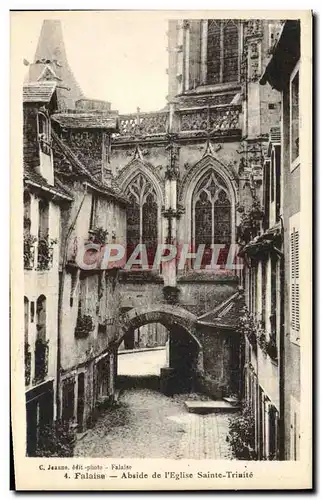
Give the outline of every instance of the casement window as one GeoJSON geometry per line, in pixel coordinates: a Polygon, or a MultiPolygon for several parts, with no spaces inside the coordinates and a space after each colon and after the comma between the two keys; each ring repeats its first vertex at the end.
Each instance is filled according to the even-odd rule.
{"type": "Polygon", "coordinates": [[[50,148],[50,138],[51,132],[50,127],[50,123],[49,119],[44,112],[39,111],[37,115],[37,129],[38,141],[39,141],[42,152],[49,155],[51,151],[50,148]]]}
{"type": "Polygon", "coordinates": [[[97,196],[93,194],[92,197],[91,207],[90,220],[90,230],[91,230],[95,229],[96,223],[96,217],[98,202],[98,198],[97,196]]]}
{"type": "Polygon", "coordinates": [[[39,200],[39,205],[38,203],[39,211],[39,217],[38,232],[38,236],[39,240],[42,239],[47,238],[49,233],[49,204],[47,200],[39,200]]]}
{"type": "Polygon", "coordinates": [[[234,82],[238,82],[239,56],[239,28],[238,21],[234,20],[225,20],[209,19],[208,24],[207,51],[207,75],[206,82],[208,85],[234,82]]]}
{"type": "Polygon", "coordinates": [[[295,343],[300,343],[300,280],[299,257],[299,237],[300,233],[299,220],[299,213],[290,218],[290,229],[289,227],[290,235],[290,327],[291,341],[295,343]]]}
{"type": "Polygon", "coordinates": [[[299,118],[299,64],[297,64],[291,76],[290,81],[290,156],[291,170],[298,166],[300,162],[299,153],[300,142],[299,133],[300,129],[299,118]]]}

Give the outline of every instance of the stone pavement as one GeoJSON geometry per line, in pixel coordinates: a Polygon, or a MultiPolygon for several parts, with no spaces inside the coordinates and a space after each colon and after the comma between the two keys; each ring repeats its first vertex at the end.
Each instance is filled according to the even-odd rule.
{"type": "Polygon", "coordinates": [[[121,395],[118,408],[112,408],[104,411],[94,426],[76,445],[75,456],[126,458],[165,458],[180,459],[184,458],[195,459],[231,459],[228,442],[226,442],[229,414],[218,414],[200,415],[188,413],[184,406],[185,399],[199,397],[195,395],[177,395],[173,397],[168,397],[156,391],[136,388],[128,390],[121,395]]]}

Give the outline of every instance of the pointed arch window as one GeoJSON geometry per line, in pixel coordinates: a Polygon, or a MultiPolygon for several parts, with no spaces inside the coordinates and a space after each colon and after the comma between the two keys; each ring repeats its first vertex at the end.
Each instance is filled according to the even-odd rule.
{"type": "Polygon", "coordinates": [[[215,84],[237,82],[239,78],[238,74],[239,64],[239,30],[238,21],[234,20],[227,20],[209,19],[208,24],[207,51],[207,84],[215,84]]]}
{"type": "Polygon", "coordinates": [[[126,189],[126,193],[132,205],[127,209],[127,235],[128,257],[138,244],[145,244],[147,252],[148,260],[149,265],[153,263],[155,253],[157,245],[158,235],[158,208],[157,197],[155,189],[151,182],[143,173],[138,173],[133,179],[126,189]]]}
{"type": "MultiPolygon", "coordinates": [[[[232,207],[229,192],[223,181],[213,171],[209,171],[201,180],[197,185],[193,193],[192,214],[192,230],[194,246],[197,251],[199,244],[205,244],[205,248],[203,264],[210,264],[212,252],[211,244],[224,244],[228,248],[232,238],[232,207]]],[[[220,256],[223,260],[225,252],[221,252],[220,256]]]]}

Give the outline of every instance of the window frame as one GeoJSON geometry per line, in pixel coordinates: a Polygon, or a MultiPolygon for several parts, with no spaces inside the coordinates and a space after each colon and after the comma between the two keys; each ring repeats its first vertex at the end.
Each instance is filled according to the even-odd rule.
{"type": "Polygon", "coordinates": [[[37,125],[37,138],[40,148],[41,152],[47,155],[51,155],[51,149],[50,145],[51,141],[51,127],[50,120],[48,116],[44,110],[40,109],[37,113],[36,121],[37,125]],[[40,125],[42,119],[44,131],[41,131],[40,125]]]}
{"type": "Polygon", "coordinates": [[[290,76],[289,85],[289,102],[290,100],[289,107],[289,148],[290,168],[291,172],[300,165],[300,139],[299,142],[299,153],[297,157],[292,161],[292,85],[294,80],[298,75],[298,83],[299,81],[298,90],[298,116],[299,136],[300,134],[300,59],[295,66],[290,76]]]}
{"type": "Polygon", "coordinates": [[[220,22],[220,71],[219,69],[220,77],[220,82],[209,82],[208,77],[208,47],[209,25],[209,18],[207,21],[207,31],[205,57],[206,55],[206,69],[202,86],[209,88],[211,87],[221,89],[233,87],[240,84],[240,75],[241,53],[241,42],[240,38],[241,28],[240,29],[241,24],[236,20],[228,20],[231,21],[235,21],[237,24],[238,35],[237,38],[238,47],[237,45],[237,72],[236,79],[232,81],[223,81],[224,67],[224,23],[225,19],[219,19],[215,21],[220,22]]]}
{"type": "Polygon", "coordinates": [[[213,170],[207,170],[199,180],[197,184],[195,185],[192,196],[191,212],[192,232],[192,247],[197,249],[196,240],[196,204],[199,199],[202,192],[206,192],[207,197],[211,204],[211,222],[212,226],[211,243],[212,245],[219,244],[215,239],[216,234],[215,231],[215,220],[216,212],[215,199],[210,199],[207,187],[210,182],[214,181],[217,187],[217,192],[224,191],[229,202],[229,206],[230,216],[229,220],[230,230],[230,234],[229,243],[225,243],[230,245],[233,241],[233,221],[232,217],[233,211],[233,202],[228,187],[223,179],[213,170]],[[206,178],[205,186],[203,184],[206,178]]]}

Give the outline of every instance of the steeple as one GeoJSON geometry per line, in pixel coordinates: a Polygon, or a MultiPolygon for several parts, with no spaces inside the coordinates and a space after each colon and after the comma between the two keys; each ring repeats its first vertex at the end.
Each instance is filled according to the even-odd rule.
{"type": "Polygon", "coordinates": [[[75,102],[80,99],[85,97],[68,63],[63,37],[61,24],[60,20],[44,20],[41,31],[33,63],[30,65],[28,79],[29,82],[48,80],[52,80],[57,81],[57,86],[58,106],[59,110],[75,109],[75,102]]]}

